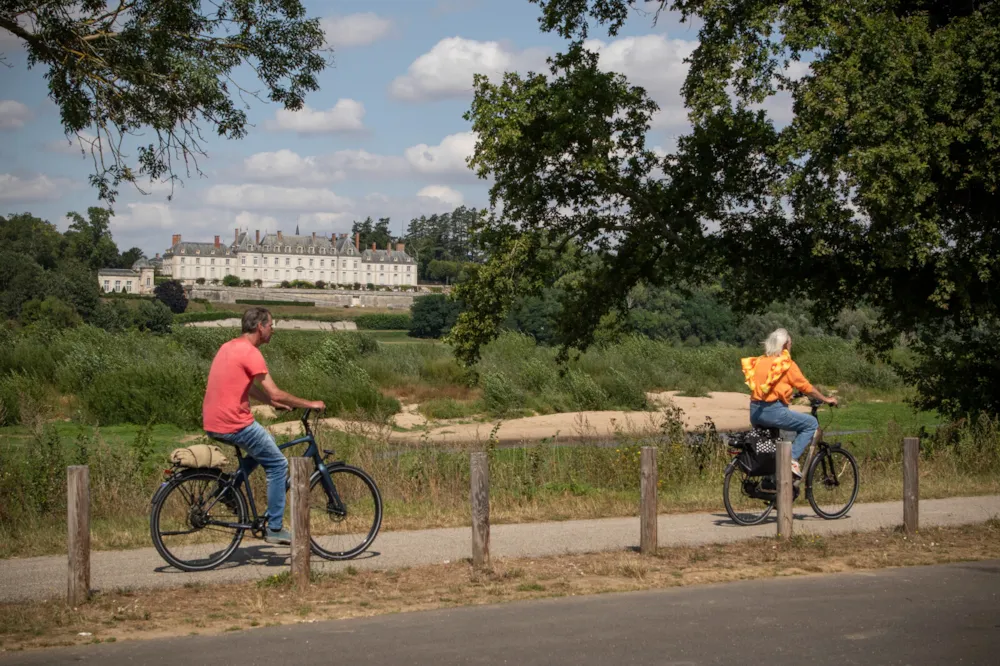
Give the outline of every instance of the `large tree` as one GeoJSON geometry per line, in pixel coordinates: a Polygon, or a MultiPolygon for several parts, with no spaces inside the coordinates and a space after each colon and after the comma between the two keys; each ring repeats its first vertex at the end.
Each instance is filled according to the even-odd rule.
{"type": "MultiPolygon", "coordinates": [[[[548,267],[536,250],[564,238],[580,241],[600,259],[564,301],[559,320],[567,344],[585,348],[604,313],[627,309],[627,295],[635,284],[692,280],[709,271],[720,273],[732,304],[746,311],[762,307],[778,295],[810,297],[818,316],[828,319],[843,308],[864,301],[882,312],[883,349],[901,333],[919,337],[926,358],[960,347],[1000,323],[1000,225],[1000,2],[871,1],[681,0],[660,3],[702,23],[683,91],[692,127],[672,155],[657,154],[645,144],[654,105],[644,90],[600,68],[597,55],[584,48],[591,31],[600,26],[614,37],[636,3],[629,0],[530,0],[541,6],[540,26],[567,39],[566,49],[550,60],[551,75],[509,73],[497,84],[478,76],[469,118],[479,138],[470,163],[482,177],[492,177],[491,204],[504,214],[483,217],[483,237],[491,241],[491,261],[458,291],[468,307],[450,334],[462,359],[473,361],[514,292],[536,288],[548,267]],[[776,127],[759,105],[780,90],[790,93],[795,113],[789,125],[776,127]],[[809,64],[801,79],[788,75],[792,61],[809,64]]],[[[963,355],[952,365],[986,378],[998,359],[963,355]]],[[[927,383],[920,386],[925,403],[958,411],[972,402],[940,404],[927,383]]],[[[974,406],[1000,411],[1000,388],[974,406]]],[[[976,345],[983,355],[996,346],[976,345]]]]}
{"type": "Polygon", "coordinates": [[[0,0],[0,28],[23,41],[29,67],[41,67],[48,82],[49,95],[59,108],[64,129],[95,162],[91,179],[101,198],[113,203],[119,184],[178,177],[175,170],[198,171],[197,158],[204,155],[202,130],[209,129],[226,138],[242,138],[247,132],[246,98],[262,95],[292,111],[302,108],[305,94],[318,88],[317,75],[325,66],[325,37],[317,19],[308,17],[299,0],[33,0],[0,0]],[[264,91],[250,89],[253,76],[264,86],[264,91]]]}

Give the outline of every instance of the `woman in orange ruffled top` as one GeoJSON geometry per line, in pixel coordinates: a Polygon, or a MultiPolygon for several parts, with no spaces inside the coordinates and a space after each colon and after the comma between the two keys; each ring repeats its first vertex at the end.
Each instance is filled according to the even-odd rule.
{"type": "Polygon", "coordinates": [[[818,421],[811,415],[793,411],[788,408],[794,389],[823,401],[828,404],[837,405],[837,399],[826,397],[809,383],[790,355],[792,340],[786,329],[780,328],[771,333],[765,341],[765,356],[742,358],[741,363],[746,383],[751,388],[750,420],[753,427],[772,428],[793,431],[797,434],[792,444],[792,472],[797,477],[801,477],[798,460],[809,444],[818,428],[818,421]]]}

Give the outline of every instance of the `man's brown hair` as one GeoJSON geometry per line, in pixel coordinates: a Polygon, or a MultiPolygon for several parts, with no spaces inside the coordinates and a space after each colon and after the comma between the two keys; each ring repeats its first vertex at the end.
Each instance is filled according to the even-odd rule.
{"type": "Polygon", "coordinates": [[[258,324],[266,324],[271,315],[268,309],[261,307],[252,307],[245,311],[242,318],[242,333],[256,333],[258,324]]]}

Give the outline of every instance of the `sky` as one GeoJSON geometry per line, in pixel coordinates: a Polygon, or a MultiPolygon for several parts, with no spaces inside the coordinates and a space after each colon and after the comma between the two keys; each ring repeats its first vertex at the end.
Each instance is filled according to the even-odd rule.
{"type": "MultiPolygon", "coordinates": [[[[504,71],[545,71],[545,58],[565,46],[561,37],[538,30],[539,7],[525,0],[305,0],[309,14],[320,18],[334,52],[332,65],[319,75],[320,89],[307,97],[305,109],[293,113],[265,101],[253,101],[247,113],[252,126],[243,140],[226,140],[210,135],[204,146],[209,156],[199,161],[204,175],[179,173],[184,182],[173,189],[154,182],[144,195],[124,184],[114,208],[112,232],[121,251],[137,245],[149,256],[167,249],[174,233],[189,241],[231,240],[235,230],[333,233],[349,231],[355,219],[390,217],[392,233],[400,235],[413,217],[449,211],[460,205],[487,206],[489,182],[477,179],[465,163],[476,141],[462,115],[471,104],[474,72],[498,79],[504,71]]],[[[87,179],[94,165],[64,136],[57,106],[48,98],[43,68],[28,69],[17,41],[0,28],[0,49],[10,67],[0,67],[0,215],[30,212],[66,229],[66,213],[101,204],[87,179]]],[[[684,61],[697,45],[697,28],[668,13],[653,24],[653,14],[635,11],[615,39],[599,29],[592,32],[590,47],[599,51],[601,67],[623,73],[635,84],[643,85],[660,106],[649,133],[649,145],[669,150],[688,125],[679,90],[688,69],[684,61]]],[[[779,117],[788,111],[774,106],[779,117]]]]}

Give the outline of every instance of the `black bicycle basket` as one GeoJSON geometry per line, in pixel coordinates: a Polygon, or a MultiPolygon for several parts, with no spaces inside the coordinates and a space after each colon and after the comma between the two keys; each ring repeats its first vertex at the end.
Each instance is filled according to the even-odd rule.
{"type": "Polygon", "coordinates": [[[766,476],[776,473],[776,448],[777,440],[770,437],[767,431],[756,429],[732,434],[730,440],[730,447],[742,450],[736,459],[738,464],[751,476],[766,476]]]}

